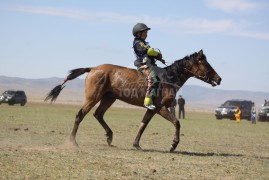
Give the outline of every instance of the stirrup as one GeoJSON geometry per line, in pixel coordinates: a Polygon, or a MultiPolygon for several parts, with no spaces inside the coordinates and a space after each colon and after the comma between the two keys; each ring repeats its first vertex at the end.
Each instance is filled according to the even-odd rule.
{"type": "Polygon", "coordinates": [[[148,105],[144,104],[144,105],[147,109],[154,110],[156,107],[152,104],[148,105]]]}

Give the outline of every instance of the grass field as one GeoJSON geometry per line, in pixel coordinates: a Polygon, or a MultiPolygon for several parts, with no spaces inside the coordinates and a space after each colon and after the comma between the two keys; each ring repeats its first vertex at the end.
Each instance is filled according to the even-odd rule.
{"type": "Polygon", "coordinates": [[[187,112],[187,118],[181,121],[181,141],[174,154],[169,152],[169,147],[173,139],[174,131],[172,124],[157,115],[152,120],[143,135],[140,144],[144,150],[140,151],[133,149],[132,144],[145,110],[137,109],[111,108],[104,117],[114,133],[113,147],[109,147],[106,142],[105,132],[92,115],[93,111],[89,113],[81,124],[77,135],[78,149],[69,145],[68,138],[72,129],[76,113],[80,107],[70,105],[28,104],[24,107],[3,105],[0,106],[0,179],[269,179],[269,122],[260,122],[254,125],[245,120],[238,124],[233,121],[227,120],[217,121],[212,113],[187,112]]]}

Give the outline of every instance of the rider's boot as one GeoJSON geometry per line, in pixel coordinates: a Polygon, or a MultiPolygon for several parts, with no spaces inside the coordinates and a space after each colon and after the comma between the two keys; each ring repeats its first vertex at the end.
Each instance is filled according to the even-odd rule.
{"type": "Polygon", "coordinates": [[[144,106],[147,108],[151,110],[154,110],[156,108],[155,105],[154,105],[151,97],[145,97],[144,102],[144,106]]]}

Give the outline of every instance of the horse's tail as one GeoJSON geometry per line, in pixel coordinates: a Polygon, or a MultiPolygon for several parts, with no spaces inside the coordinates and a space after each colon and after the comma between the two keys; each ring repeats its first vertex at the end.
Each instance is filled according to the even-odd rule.
{"type": "Polygon", "coordinates": [[[51,102],[56,101],[57,98],[61,91],[65,86],[64,85],[68,80],[72,80],[83,74],[87,72],[90,72],[91,68],[77,68],[79,69],[74,69],[70,71],[68,76],[66,78],[62,84],[58,85],[55,87],[50,91],[45,99],[45,101],[46,101],[50,100],[51,102]]]}

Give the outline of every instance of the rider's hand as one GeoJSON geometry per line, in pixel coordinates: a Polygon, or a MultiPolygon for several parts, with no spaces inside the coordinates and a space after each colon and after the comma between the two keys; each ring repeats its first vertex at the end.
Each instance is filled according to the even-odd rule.
{"type": "Polygon", "coordinates": [[[156,59],[161,60],[162,60],[162,54],[160,53],[159,52],[156,58],[156,59]]]}

